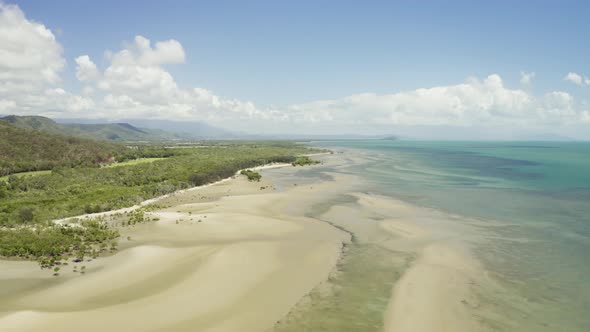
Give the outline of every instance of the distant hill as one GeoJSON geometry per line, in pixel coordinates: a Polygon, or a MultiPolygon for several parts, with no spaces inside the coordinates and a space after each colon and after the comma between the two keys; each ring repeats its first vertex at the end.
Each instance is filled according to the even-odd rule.
{"type": "Polygon", "coordinates": [[[126,119],[125,121],[127,122],[143,128],[147,128],[163,130],[169,132],[173,132],[186,138],[198,139],[209,138],[234,138],[238,135],[227,130],[212,126],[205,123],[192,121],[155,120],[143,119],[126,119]]]}
{"type": "MultiPolygon", "coordinates": [[[[157,120],[149,119],[128,118],[119,120],[143,130],[148,130],[152,133],[173,133],[176,138],[185,139],[230,139],[242,136],[227,130],[212,126],[205,123],[194,121],[157,120]]],[[[55,121],[61,124],[91,124],[110,123],[110,119],[55,119],[55,121]]]]}
{"type": "Polygon", "coordinates": [[[101,163],[111,161],[114,155],[125,150],[124,146],[112,143],[74,137],[69,137],[46,132],[55,129],[54,124],[46,118],[35,118],[30,120],[29,125],[46,129],[42,131],[20,128],[7,121],[0,121],[0,176],[21,172],[44,170],[52,169],[57,166],[73,167],[78,166],[95,166],[101,163]]]}
{"type": "Polygon", "coordinates": [[[182,138],[182,136],[160,130],[139,128],[127,123],[111,123],[89,124],[67,123],[58,123],[51,119],[40,116],[19,116],[12,115],[0,118],[0,120],[7,122],[16,127],[24,129],[32,129],[54,134],[59,134],[93,139],[117,141],[146,141],[173,140],[182,138]]]}
{"type": "Polygon", "coordinates": [[[54,121],[48,118],[40,116],[22,116],[11,115],[0,118],[0,120],[7,122],[13,126],[23,129],[32,129],[56,134],[63,133],[63,127],[58,124],[54,121]]]}

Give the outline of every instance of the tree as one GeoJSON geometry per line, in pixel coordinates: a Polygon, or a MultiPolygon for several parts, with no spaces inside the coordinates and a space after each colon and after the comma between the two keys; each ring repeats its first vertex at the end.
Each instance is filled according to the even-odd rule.
{"type": "Polygon", "coordinates": [[[21,221],[24,222],[29,222],[33,220],[34,214],[33,216],[33,211],[32,209],[28,207],[23,207],[19,212],[19,216],[21,221]]]}
{"type": "Polygon", "coordinates": [[[0,180],[0,199],[7,197],[9,194],[9,187],[8,183],[5,182],[0,180]]]}
{"type": "Polygon", "coordinates": [[[87,251],[86,245],[82,244],[79,249],[77,253],[75,261],[77,262],[81,262],[84,260],[86,253],[86,249],[87,251]]]}

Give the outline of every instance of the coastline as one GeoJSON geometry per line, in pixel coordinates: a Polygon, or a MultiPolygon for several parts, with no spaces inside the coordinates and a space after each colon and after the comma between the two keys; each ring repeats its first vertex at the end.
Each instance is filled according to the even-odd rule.
{"type": "MultiPolygon", "coordinates": [[[[52,220],[52,222],[58,224],[63,224],[75,219],[80,219],[104,217],[114,215],[120,213],[127,213],[170,197],[181,194],[210,187],[230,180],[240,175],[241,169],[232,176],[210,183],[185,189],[175,191],[172,193],[148,199],[130,207],[95,213],[91,213],[52,220]]],[[[249,168],[255,171],[259,171],[268,169],[272,169],[292,166],[291,164],[285,163],[273,163],[270,164],[249,168]]]]}
{"type": "MultiPolygon", "coordinates": [[[[119,253],[81,264],[87,266],[85,275],[66,269],[55,278],[32,262],[0,262],[0,327],[7,330],[30,331],[77,331],[81,325],[88,331],[118,330],[151,331],[300,331],[302,319],[312,324],[311,329],[324,327],[324,303],[342,307],[342,323],[346,323],[345,313],[364,302],[372,309],[366,322],[351,322],[347,325],[374,327],[379,325],[386,331],[477,331],[479,327],[470,311],[476,301],[471,292],[471,278],[481,277],[482,269],[472,258],[440,240],[440,231],[417,221],[434,217],[431,212],[393,198],[359,193],[356,176],[327,172],[330,180],[294,176],[300,172],[321,172],[348,162],[363,162],[350,155],[324,158],[329,167],[289,168],[290,164],[268,165],[256,168],[265,172],[261,182],[249,182],[243,177],[234,177],[150,200],[131,208],[137,208],[156,201],[167,207],[149,213],[159,220],[122,229],[119,253]],[[275,190],[273,178],[284,181],[280,190],[275,190]],[[449,309],[442,314],[438,311],[443,307],[449,309]],[[323,203],[327,207],[316,211],[323,203]],[[100,322],[95,326],[87,322],[100,322]]],[[[89,216],[119,213],[119,209],[89,216]]]]}
{"type": "Polygon", "coordinates": [[[456,331],[461,332],[489,331],[479,318],[480,301],[475,288],[487,279],[483,266],[463,247],[450,238],[445,230],[449,225],[446,215],[389,197],[359,192],[350,192],[355,201],[334,204],[319,215],[319,219],[336,227],[345,229],[353,234],[353,240],[344,253],[338,270],[326,285],[319,286],[300,303],[278,326],[277,332],[287,332],[305,330],[354,331],[358,330],[396,332],[456,331]],[[424,221],[434,221],[442,224],[433,226],[424,221]],[[354,311],[362,311],[355,317],[354,311]],[[349,287],[348,291],[341,287],[349,287]]]}
{"type": "MultiPolygon", "coordinates": [[[[265,176],[261,182],[248,182],[243,176],[157,198],[168,208],[150,212],[160,220],[123,229],[118,254],[79,264],[86,266],[84,275],[72,271],[73,266],[63,267],[58,278],[41,269],[33,262],[0,261],[0,326],[3,330],[34,331],[77,331],[82,326],[89,331],[119,330],[150,331],[157,330],[192,331],[196,329],[206,331],[258,331],[271,328],[302,297],[328,278],[337,262],[348,234],[313,219],[283,211],[294,206],[304,208],[315,194],[312,188],[299,187],[280,192],[271,189],[272,184],[265,176]],[[259,317],[259,312],[265,312],[264,318],[259,317]]],[[[260,167],[259,170],[275,169],[284,165],[260,167]]],[[[335,185],[327,182],[326,187],[335,185]]]]}

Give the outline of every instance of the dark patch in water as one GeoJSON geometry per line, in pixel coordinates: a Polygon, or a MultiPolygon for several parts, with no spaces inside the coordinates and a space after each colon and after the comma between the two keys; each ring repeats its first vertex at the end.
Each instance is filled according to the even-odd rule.
{"type": "Polygon", "coordinates": [[[361,331],[366,332],[377,332],[383,330],[383,316],[389,302],[394,283],[398,280],[413,258],[406,254],[393,252],[373,244],[364,244],[352,243],[348,247],[344,257],[338,264],[338,271],[330,278],[329,282],[312,291],[306,299],[298,304],[289,314],[275,326],[274,332],[324,331],[353,332],[361,331]]]}

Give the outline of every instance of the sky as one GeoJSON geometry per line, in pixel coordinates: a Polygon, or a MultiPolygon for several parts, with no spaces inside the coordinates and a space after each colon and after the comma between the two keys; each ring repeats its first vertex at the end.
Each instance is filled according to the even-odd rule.
{"type": "Polygon", "coordinates": [[[514,139],[559,136],[590,140],[590,45],[588,41],[590,1],[182,1],[0,1],[0,114],[34,114],[60,118],[95,118],[112,120],[138,118],[198,121],[236,131],[261,134],[397,134],[407,137],[446,139],[514,139]]]}

